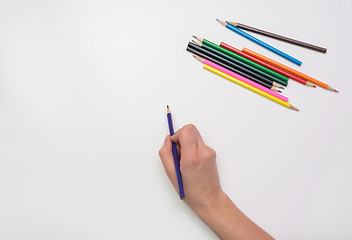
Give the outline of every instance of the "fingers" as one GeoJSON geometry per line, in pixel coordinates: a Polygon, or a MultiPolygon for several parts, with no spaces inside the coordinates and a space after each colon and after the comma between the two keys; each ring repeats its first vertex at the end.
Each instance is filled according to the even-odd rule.
{"type": "Polygon", "coordinates": [[[183,127],[178,131],[171,137],[170,136],[166,136],[164,143],[162,147],[159,152],[160,157],[164,166],[165,171],[177,192],[178,186],[177,179],[174,160],[172,150],[172,142],[175,142],[179,156],[181,155],[180,160],[180,167],[185,166],[193,159],[197,159],[198,147],[206,147],[200,134],[195,126],[190,124],[183,127]]]}
{"type": "Polygon", "coordinates": [[[190,124],[183,127],[174,134],[171,138],[172,141],[180,145],[182,150],[189,148],[191,149],[198,148],[199,145],[204,145],[204,144],[203,140],[199,132],[195,126],[191,124],[190,124]]]}
{"type": "Polygon", "coordinates": [[[177,151],[179,159],[180,161],[181,153],[181,148],[179,144],[176,144],[177,151]]]}
{"type": "Polygon", "coordinates": [[[172,144],[171,139],[169,135],[167,135],[164,141],[164,143],[160,150],[159,151],[159,155],[163,164],[165,171],[171,182],[174,186],[176,190],[177,184],[177,178],[175,169],[175,165],[173,157],[172,148],[172,144]]]}

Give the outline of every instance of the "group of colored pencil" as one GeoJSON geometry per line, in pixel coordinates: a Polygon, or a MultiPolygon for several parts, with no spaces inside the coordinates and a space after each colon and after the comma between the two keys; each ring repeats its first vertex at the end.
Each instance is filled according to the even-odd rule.
{"type": "MultiPolygon", "coordinates": [[[[291,79],[309,87],[316,87],[316,85],[331,91],[339,92],[328,85],[298,71],[253,51],[246,48],[239,50],[223,42],[218,45],[204,38],[193,36],[197,41],[188,42],[187,51],[193,53],[195,58],[203,63],[205,69],[254,92],[275,102],[290,109],[300,111],[288,102],[288,98],[282,95],[282,91],[288,84],[288,80],[291,79]]],[[[271,37],[308,48],[325,53],[326,49],[271,33],[241,24],[237,23],[231,23],[217,20],[228,28],[282,56],[291,61],[296,60],[284,53],[257,39],[237,28],[239,26],[251,31],[260,32],[264,35],[272,35],[271,37]]]]}

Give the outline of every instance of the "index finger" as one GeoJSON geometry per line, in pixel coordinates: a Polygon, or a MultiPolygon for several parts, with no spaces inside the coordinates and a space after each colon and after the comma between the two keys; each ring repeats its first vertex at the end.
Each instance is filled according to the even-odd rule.
{"type": "Polygon", "coordinates": [[[198,148],[198,146],[204,144],[203,140],[199,132],[195,126],[191,124],[190,124],[183,127],[176,132],[171,138],[172,141],[180,145],[181,149],[188,148],[198,148]]]}

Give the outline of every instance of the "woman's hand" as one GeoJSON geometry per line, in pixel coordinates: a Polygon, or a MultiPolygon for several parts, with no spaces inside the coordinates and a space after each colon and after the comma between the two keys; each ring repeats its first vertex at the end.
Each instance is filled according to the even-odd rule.
{"type": "Polygon", "coordinates": [[[159,154],[167,174],[176,191],[178,192],[178,186],[172,150],[172,141],[176,143],[180,160],[180,165],[185,195],[185,201],[190,207],[218,236],[221,240],[248,239],[274,239],[242,213],[222,190],[220,186],[216,163],[216,154],[213,149],[204,144],[202,137],[194,125],[186,125],[175,133],[172,137],[166,136],[164,143],[159,152],[159,154]]]}
{"type": "Polygon", "coordinates": [[[167,174],[177,192],[178,192],[177,180],[172,152],[171,141],[175,142],[180,156],[180,168],[184,187],[185,197],[184,201],[198,214],[202,211],[217,203],[221,197],[224,197],[224,193],[221,189],[216,164],[216,152],[211,148],[204,144],[202,137],[194,125],[186,125],[175,133],[172,137],[166,136],[164,144],[160,150],[159,154],[167,174]]]}

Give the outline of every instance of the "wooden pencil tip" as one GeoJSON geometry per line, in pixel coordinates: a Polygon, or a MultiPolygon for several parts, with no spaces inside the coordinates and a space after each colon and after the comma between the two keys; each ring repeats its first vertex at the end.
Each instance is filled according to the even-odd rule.
{"type": "Polygon", "coordinates": [[[193,57],[201,62],[203,62],[204,58],[198,57],[200,56],[193,55],[193,57]]]}
{"type": "Polygon", "coordinates": [[[167,105],[168,110],[169,109],[169,105],[167,105]]]}
{"type": "Polygon", "coordinates": [[[192,40],[193,43],[201,47],[202,45],[202,43],[197,39],[196,38],[197,41],[192,40]]]}
{"type": "Polygon", "coordinates": [[[228,23],[236,27],[237,27],[238,23],[237,22],[225,21],[228,23]]]}
{"type": "Polygon", "coordinates": [[[329,86],[325,89],[335,92],[339,93],[338,92],[338,91],[330,86],[329,86]]]}
{"type": "Polygon", "coordinates": [[[316,88],[316,86],[312,83],[308,81],[307,81],[305,85],[307,86],[316,88]]]}
{"type": "Polygon", "coordinates": [[[193,35],[194,38],[200,42],[203,42],[204,39],[200,37],[195,36],[193,35]]]}
{"type": "Polygon", "coordinates": [[[291,104],[290,104],[289,108],[296,111],[301,111],[295,107],[291,104]]]}
{"type": "Polygon", "coordinates": [[[315,84],[314,86],[313,84],[313,88],[316,88],[315,84]]]}
{"type": "Polygon", "coordinates": [[[273,86],[277,87],[278,88],[283,89],[285,88],[281,85],[275,82],[273,82],[273,86]]]}
{"type": "Polygon", "coordinates": [[[224,21],[222,21],[218,19],[216,19],[218,22],[225,26],[226,26],[226,22],[224,21]]]}

